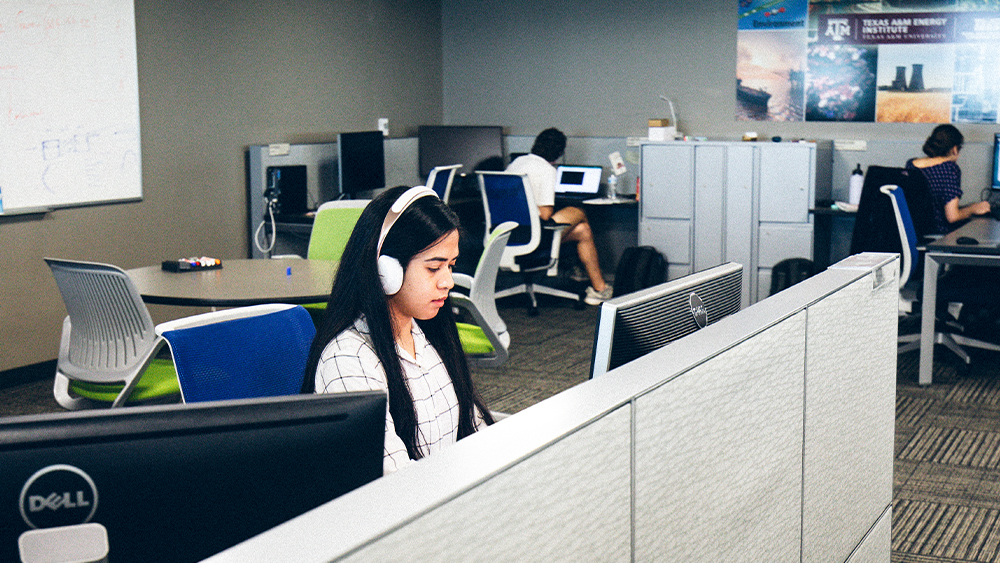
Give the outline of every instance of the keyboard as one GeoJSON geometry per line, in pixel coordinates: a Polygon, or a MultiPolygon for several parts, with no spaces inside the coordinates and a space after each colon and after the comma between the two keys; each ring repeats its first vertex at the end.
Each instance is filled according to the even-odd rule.
{"type": "Polygon", "coordinates": [[[990,215],[995,219],[1000,220],[1000,190],[991,190],[990,194],[987,200],[990,204],[991,210],[990,215]]]}

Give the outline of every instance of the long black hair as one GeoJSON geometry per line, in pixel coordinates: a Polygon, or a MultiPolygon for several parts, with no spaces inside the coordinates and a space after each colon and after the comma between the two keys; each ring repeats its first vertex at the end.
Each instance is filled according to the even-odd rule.
{"type": "Polygon", "coordinates": [[[954,126],[949,124],[937,125],[925,142],[922,148],[923,152],[929,157],[941,157],[948,156],[953,147],[957,147],[961,150],[964,140],[962,133],[954,126]]]}
{"type": "MultiPolygon", "coordinates": [[[[316,373],[323,350],[339,334],[352,326],[357,318],[364,314],[370,331],[373,348],[386,373],[389,409],[397,434],[405,444],[410,458],[419,459],[423,456],[417,445],[417,417],[412,397],[406,384],[397,352],[387,294],[383,292],[378,273],[376,251],[382,225],[391,205],[409,187],[399,186],[384,192],[370,202],[362,213],[348,241],[340,262],[324,317],[312,345],[302,387],[303,394],[315,392],[316,373]]],[[[475,432],[475,409],[479,410],[488,425],[494,421],[474,386],[466,359],[459,340],[451,305],[449,299],[434,318],[426,320],[415,319],[441,358],[451,378],[459,403],[459,440],[475,432]]],[[[394,257],[405,267],[414,256],[432,245],[453,230],[460,229],[459,220],[452,210],[437,197],[422,197],[415,200],[397,220],[384,240],[381,254],[394,257]]]]}

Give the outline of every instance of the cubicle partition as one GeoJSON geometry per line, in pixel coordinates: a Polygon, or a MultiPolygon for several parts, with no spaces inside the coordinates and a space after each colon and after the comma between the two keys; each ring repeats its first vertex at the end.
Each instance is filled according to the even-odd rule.
{"type": "Polygon", "coordinates": [[[889,561],[893,450],[898,259],[895,255],[865,254],[850,257],[830,269],[640,359],[552,397],[402,471],[383,478],[211,558],[212,562],[295,561],[682,561],[889,561]]]}

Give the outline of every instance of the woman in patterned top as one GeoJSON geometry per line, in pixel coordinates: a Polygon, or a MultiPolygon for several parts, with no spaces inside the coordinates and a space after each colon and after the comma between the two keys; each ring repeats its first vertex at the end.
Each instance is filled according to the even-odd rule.
{"type": "Polygon", "coordinates": [[[302,392],[330,393],[363,390],[383,390],[388,394],[383,473],[389,473],[471,434],[494,421],[474,386],[458,337],[448,294],[454,284],[451,273],[458,255],[459,221],[453,212],[430,190],[399,186],[377,196],[363,211],[350,237],[341,260],[324,317],[312,347],[302,392]],[[392,269],[382,267],[385,261],[394,262],[399,279],[391,283],[392,269]]]}
{"type": "Polygon", "coordinates": [[[905,166],[909,170],[919,169],[927,179],[934,204],[935,229],[937,233],[947,233],[957,228],[966,220],[975,215],[985,215],[990,213],[990,204],[984,200],[964,207],[958,206],[963,193],[961,187],[961,172],[956,162],[964,140],[963,136],[957,128],[949,124],[944,124],[936,127],[926,141],[922,150],[928,157],[910,159],[905,166]]]}

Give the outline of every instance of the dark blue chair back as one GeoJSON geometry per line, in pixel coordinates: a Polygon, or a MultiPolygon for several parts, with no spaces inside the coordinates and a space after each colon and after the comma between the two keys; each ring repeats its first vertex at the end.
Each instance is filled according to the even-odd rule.
{"type": "MultiPolygon", "coordinates": [[[[300,393],[309,352],[316,331],[312,319],[303,307],[295,306],[274,312],[163,331],[163,337],[168,341],[177,371],[182,397],[185,402],[194,402],[291,395],[300,393]]],[[[233,311],[219,311],[221,319],[233,311]]]]}

